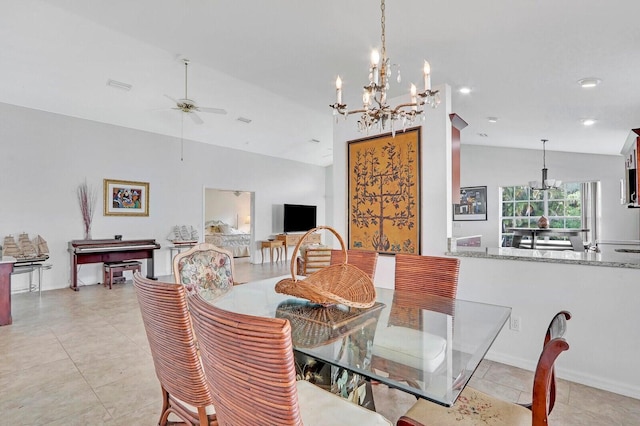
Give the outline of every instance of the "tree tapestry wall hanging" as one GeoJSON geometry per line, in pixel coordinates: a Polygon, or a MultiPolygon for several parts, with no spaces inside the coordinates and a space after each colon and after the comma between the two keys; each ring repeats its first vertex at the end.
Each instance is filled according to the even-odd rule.
{"type": "Polygon", "coordinates": [[[420,127],[402,132],[397,132],[394,137],[388,134],[348,142],[349,227],[349,248],[374,251],[389,254],[401,253],[420,254],[420,127]]]}

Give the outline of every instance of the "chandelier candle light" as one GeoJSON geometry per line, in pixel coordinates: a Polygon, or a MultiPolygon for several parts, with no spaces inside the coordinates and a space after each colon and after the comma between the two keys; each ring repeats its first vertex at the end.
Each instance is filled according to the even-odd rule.
{"type": "MultiPolygon", "coordinates": [[[[387,122],[390,122],[392,133],[395,134],[394,124],[396,120],[402,120],[403,130],[407,124],[412,125],[418,116],[424,118],[422,107],[426,105],[436,108],[440,103],[439,92],[431,90],[431,72],[430,65],[425,59],[423,68],[424,90],[418,93],[416,86],[412,84],[410,90],[410,102],[398,105],[394,108],[387,104],[387,93],[391,76],[391,63],[386,54],[385,19],[385,0],[381,0],[381,28],[382,58],[376,49],[371,53],[371,66],[369,70],[369,83],[365,86],[362,99],[364,106],[360,109],[349,111],[342,99],[342,79],[338,76],[336,80],[336,102],[330,106],[335,116],[342,115],[346,118],[350,114],[361,114],[358,123],[358,130],[368,132],[377,124],[380,130],[384,130],[387,122]]],[[[397,83],[401,81],[400,71],[398,66],[397,83]]]]}
{"type": "Polygon", "coordinates": [[[548,139],[540,139],[543,143],[543,160],[542,177],[542,181],[530,181],[529,184],[530,188],[536,190],[542,190],[542,191],[560,187],[563,181],[552,179],[548,179],[547,176],[548,169],[546,167],[546,153],[545,146],[548,139]]]}

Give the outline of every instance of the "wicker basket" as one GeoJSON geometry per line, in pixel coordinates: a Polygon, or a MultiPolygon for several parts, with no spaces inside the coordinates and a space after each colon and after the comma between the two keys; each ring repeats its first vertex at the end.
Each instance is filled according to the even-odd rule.
{"type": "Polygon", "coordinates": [[[300,239],[293,252],[291,262],[291,272],[292,278],[287,278],[278,282],[275,287],[276,292],[303,298],[313,302],[327,305],[337,303],[359,308],[367,308],[373,306],[376,296],[375,288],[371,279],[367,274],[355,266],[348,264],[347,251],[343,239],[333,228],[326,226],[320,226],[309,231],[300,239]],[[328,230],[334,234],[340,242],[344,257],[343,263],[328,266],[307,276],[305,279],[299,280],[295,273],[297,254],[301,245],[309,234],[322,229],[328,230]]]}
{"type": "Polygon", "coordinates": [[[360,309],[331,306],[324,307],[297,300],[290,299],[280,303],[276,311],[276,318],[284,318],[289,320],[292,325],[292,337],[295,347],[312,348],[322,345],[327,345],[352,333],[372,327],[371,331],[374,332],[381,310],[385,305],[381,303],[376,303],[370,308],[360,309]]]}

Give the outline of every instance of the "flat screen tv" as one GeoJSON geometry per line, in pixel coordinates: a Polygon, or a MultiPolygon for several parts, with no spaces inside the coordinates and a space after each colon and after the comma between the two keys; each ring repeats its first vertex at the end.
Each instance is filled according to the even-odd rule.
{"type": "Polygon", "coordinates": [[[292,232],[305,232],[316,227],[316,206],[308,205],[302,205],[284,204],[284,225],[283,230],[285,233],[292,232]]]}

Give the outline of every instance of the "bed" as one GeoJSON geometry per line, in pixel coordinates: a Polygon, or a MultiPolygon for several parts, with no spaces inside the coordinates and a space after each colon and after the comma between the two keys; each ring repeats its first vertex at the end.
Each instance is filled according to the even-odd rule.
{"type": "Polygon", "coordinates": [[[218,220],[205,222],[205,242],[209,243],[233,253],[233,257],[250,257],[251,234],[238,230],[223,222],[218,220]]]}

